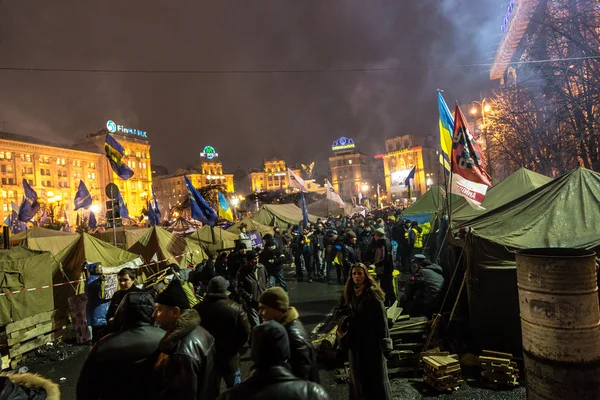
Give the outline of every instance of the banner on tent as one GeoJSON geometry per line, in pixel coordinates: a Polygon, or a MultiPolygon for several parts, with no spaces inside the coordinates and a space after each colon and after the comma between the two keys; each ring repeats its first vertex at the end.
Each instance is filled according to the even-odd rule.
{"type": "Polygon", "coordinates": [[[251,231],[247,233],[248,236],[251,241],[253,249],[254,248],[259,248],[263,250],[264,246],[260,233],[257,231],[251,231]]]}
{"type": "Polygon", "coordinates": [[[410,215],[405,217],[405,219],[412,221],[416,221],[420,225],[426,223],[431,223],[430,216],[430,214],[418,214],[416,215],[410,215]]]}

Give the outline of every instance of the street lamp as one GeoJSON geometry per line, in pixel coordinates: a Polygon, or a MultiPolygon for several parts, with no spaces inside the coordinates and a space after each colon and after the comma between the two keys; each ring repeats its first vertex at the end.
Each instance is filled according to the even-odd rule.
{"type": "Polygon", "coordinates": [[[365,194],[368,191],[369,187],[369,185],[365,183],[364,182],[362,186],[362,190],[365,194]]]}
{"type": "Polygon", "coordinates": [[[433,185],[433,177],[432,179],[433,174],[431,173],[427,173],[426,176],[426,184],[428,191],[433,185]]]}
{"type": "Polygon", "coordinates": [[[96,204],[92,204],[94,205],[91,205],[90,210],[95,214],[100,214],[98,213],[102,210],[101,209],[100,205],[96,204]]]}
{"type": "Polygon", "coordinates": [[[48,207],[50,220],[53,225],[54,223],[55,212],[56,208],[60,207],[60,203],[62,200],[62,196],[59,194],[55,195],[52,191],[47,193],[48,197],[48,207]]]}

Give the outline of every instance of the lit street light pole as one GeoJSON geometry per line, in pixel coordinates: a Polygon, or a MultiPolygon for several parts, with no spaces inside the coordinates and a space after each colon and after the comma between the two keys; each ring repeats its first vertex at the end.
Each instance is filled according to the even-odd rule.
{"type": "MultiPolygon", "coordinates": [[[[482,127],[481,131],[483,135],[484,142],[485,148],[485,156],[487,160],[487,171],[490,176],[492,176],[492,165],[490,157],[489,142],[488,132],[487,131],[486,114],[491,111],[491,105],[487,104],[488,98],[482,98],[481,101],[473,101],[472,104],[478,104],[481,115],[482,127]]],[[[478,108],[474,107],[470,109],[470,113],[474,116],[478,113],[478,108]]]]}

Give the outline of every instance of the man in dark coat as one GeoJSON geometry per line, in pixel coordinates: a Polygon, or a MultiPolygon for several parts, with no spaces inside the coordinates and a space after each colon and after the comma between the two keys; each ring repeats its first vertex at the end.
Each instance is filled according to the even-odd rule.
{"type": "Polygon", "coordinates": [[[323,225],[320,223],[318,223],[315,230],[311,235],[312,239],[313,260],[315,277],[319,278],[323,278],[325,274],[324,251],[324,236],[323,225]]]}
{"type": "MultiPolygon", "coordinates": [[[[332,267],[334,266],[334,261],[337,254],[339,250],[337,248],[336,243],[338,240],[338,236],[336,231],[330,228],[325,234],[324,238],[325,258],[325,273],[324,273],[327,283],[333,282],[330,276],[332,267]]],[[[335,263],[336,269],[338,282],[342,283],[342,275],[340,267],[335,263]]]]}
{"type": "Polygon", "coordinates": [[[259,255],[252,250],[246,253],[247,264],[238,271],[237,282],[237,292],[244,305],[244,308],[247,313],[251,326],[254,327],[260,324],[260,320],[258,312],[258,299],[263,292],[268,288],[268,277],[265,267],[259,263],[259,255]]]}
{"type": "Polygon", "coordinates": [[[416,270],[413,276],[412,276],[406,289],[402,304],[411,316],[423,316],[431,318],[433,314],[439,312],[444,293],[445,281],[443,274],[443,269],[439,265],[431,263],[424,255],[418,254],[415,257],[415,264],[416,270]]]}
{"type": "Polygon", "coordinates": [[[287,284],[283,275],[285,256],[274,240],[272,239],[266,242],[264,251],[261,254],[259,258],[260,262],[265,266],[269,277],[269,287],[280,285],[286,292],[288,291],[287,284]]]}
{"type": "Polygon", "coordinates": [[[245,243],[239,243],[237,250],[232,253],[228,258],[228,266],[230,282],[230,289],[232,300],[240,301],[239,297],[237,293],[237,273],[242,267],[246,265],[246,257],[247,249],[245,243]]]}
{"type": "Polygon", "coordinates": [[[385,305],[388,307],[392,305],[396,299],[393,286],[393,272],[394,268],[392,248],[391,243],[385,235],[385,231],[379,227],[374,234],[375,245],[374,264],[377,276],[380,282],[380,286],[386,295],[385,305]]]}
{"type": "Polygon", "coordinates": [[[184,399],[197,400],[212,400],[218,396],[219,388],[218,370],[215,366],[216,356],[216,350],[214,338],[200,324],[200,318],[196,310],[190,309],[189,302],[179,280],[173,280],[156,298],[155,310],[153,315],[157,322],[158,326],[167,332],[159,344],[159,355],[154,367],[155,397],[160,400],[184,399]]]}
{"type": "Polygon", "coordinates": [[[273,228],[274,232],[273,238],[276,242],[277,248],[284,252],[284,238],[278,226],[273,228]]]}
{"type": "Polygon", "coordinates": [[[342,262],[343,276],[344,282],[347,281],[351,267],[352,265],[361,261],[361,258],[359,246],[357,244],[357,239],[356,235],[352,230],[347,230],[345,240],[342,247],[342,262]]]}
{"type": "Polygon", "coordinates": [[[151,376],[159,344],[165,333],[162,329],[153,326],[152,316],[154,309],[154,300],[151,294],[146,292],[133,292],[127,294],[122,300],[114,319],[114,325],[117,331],[104,337],[92,348],[81,370],[77,384],[76,399],[81,400],[97,400],[102,399],[129,400],[135,398],[148,398],[152,397],[151,385],[139,384],[148,381],[148,376],[151,376]]]}
{"type": "Polygon", "coordinates": [[[290,357],[289,342],[285,327],[274,321],[269,321],[254,328],[252,335],[251,358],[254,363],[254,367],[245,381],[222,394],[217,400],[328,400],[329,396],[321,386],[315,383],[297,378],[285,366],[286,360],[290,357]]]}
{"type": "Polygon", "coordinates": [[[361,234],[357,236],[360,252],[361,260],[368,260],[372,258],[373,254],[372,255],[373,230],[371,225],[366,225],[362,230],[361,234]]]}
{"type": "Polygon", "coordinates": [[[200,316],[200,324],[215,338],[216,354],[216,366],[219,372],[219,376],[223,378],[228,389],[241,382],[239,351],[248,340],[251,330],[246,314],[241,305],[229,299],[226,292],[227,283],[223,277],[215,277],[208,283],[208,291],[203,301],[194,307],[200,316]]]}
{"type": "Polygon", "coordinates": [[[264,321],[275,320],[284,326],[288,334],[290,345],[290,356],[288,363],[293,374],[299,378],[319,383],[318,366],[316,356],[316,352],[312,343],[310,336],[306,331],[299,319],[299,314],[295,308],[289,306],[289,299],[287,293],[280,288],[276,287],[269,289],[263,293],[259,299],[259,312],[264,321]]]}
{"type": "Polygon", "coordinates": [[[120,303],[127,293],[142,291],[135,286],[136,272],[131,268],[123,268],[117,274],[119,289],[113,296],[106,315],[106,320],[108,321],[113,318],[118,307],[120,303]]]}

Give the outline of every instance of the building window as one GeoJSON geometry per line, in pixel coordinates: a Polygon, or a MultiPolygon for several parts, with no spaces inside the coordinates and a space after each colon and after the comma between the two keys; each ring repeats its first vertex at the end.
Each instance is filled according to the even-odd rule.
{"type": "Polygon", "coordinates": [[[7,160],[11,160],[12,158],[12,153],[10,152],[6,152],[5,156],[7,160]]]}
{"type": "Polygon", "coordinates": [[[29,179],[28,182],[30,186],[31,186],[35,185],[33,184],[33,180],[31,179],[29,179]]]}
{"type": "Polygon", "coordinates": [[[90,162],[89,165],[90,168],[95,168],[95,162],[90,162]]]}
{"type": "Polygon", "coordinates": [[[13,173],[14,169],[13,171],[13,166],[11,165],[7,165],[6,168],[6,172],[9,173],[13,173]]]}
{"type": "Polygon", "coordinates": [[[8,180],[8,184],[10,185],[14,185],[14,178],[9,178],[8,180]]]}
{"type": "Polygon", "coordinates": [[[95,172],[92,172],[91,175],[91,179],[94,180],[96,179],[96,175],[95,172]]]}
{"type": "Polygon", "coordinates": [[[3,210],[4,212],[8,212],[8,204],[4,203],[6,204],[3,204],[3,210]]]}
{"type": "Polygon", "coordinates": [[[140,151],[136,152],[136,157],[140,158],[141,157],[141,153],[139,152],[140,151]]]}
{"type": "Polygon", "coordinates": [[[12,190],[9,190],[8,193],[8,198],[12,198],[11,199],[16,197],[15,194],[16,193],[12,190]]]}
{"type": "Polygon", "coordinates": [[[0,159],[5,159],[5,152],[1,151],[3,152],[0,152],[0,159]]]}
{"type": "MultiPolygon", "coordinates": [[[[6,185],[7,183],[7,178],[1,178],[1,181],[2,185],[6,185]]],[[[4,193],[6,193],[5,191],[4,193]]],[[[5,195],[4,197],[6,197],[5,195]]]]}
{"type": "Polygon", "coordinates": [[[31,167],[27,167],[27,174],[33,174],[33,168],[31,167]]]}

